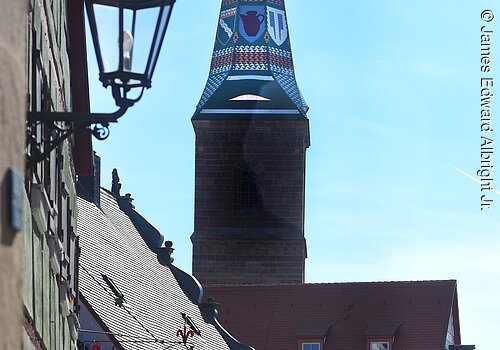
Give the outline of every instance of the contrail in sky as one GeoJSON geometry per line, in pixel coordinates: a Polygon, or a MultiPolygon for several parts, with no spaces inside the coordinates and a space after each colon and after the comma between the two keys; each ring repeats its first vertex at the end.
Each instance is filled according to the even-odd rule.
{"type": "MultiPolygon", "coordinates": [[[[455,167],[454,169],[456,170],[468,178],[479,184],[481,184],[481,181],[475,177],[470,175],[463,171],[455,167]]],[[[498,195],[500,195],[500,191],[497,190],[492,188],[490,191],[498,195]]]]}

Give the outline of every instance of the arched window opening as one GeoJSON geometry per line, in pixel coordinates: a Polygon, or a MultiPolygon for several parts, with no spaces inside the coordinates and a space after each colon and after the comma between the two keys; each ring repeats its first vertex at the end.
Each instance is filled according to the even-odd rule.
{"type": "Polygon", "coordinates": [[[241,175],[240,181],[239,202],[239,206],[240,210],[256,210],[258,207],[258,197],[257,176],[255,172],[247,169],[241,175]]]}

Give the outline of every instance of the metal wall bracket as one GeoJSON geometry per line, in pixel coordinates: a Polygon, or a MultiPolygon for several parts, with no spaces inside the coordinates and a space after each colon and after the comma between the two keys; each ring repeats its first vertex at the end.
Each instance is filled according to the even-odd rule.
{"type": "Polygon", "coordinates": [[[106,139],[109,135],[109,123],[116,123],[121,116],[125,113],[129,106],[121,106],[118,110],[112,113],[63,112],[44,111],[34,112],[28,112],[27,118],[28,128],[28,141],[36,144],[38,152],[31,155],[28,161],[28,166],[33,166],[39,162],[47,159],[52,151],[66,139],[77,132],[89,128],[94,137],[100,140],[106,139]],[[39,141],[36,138],[34,131],[38,125],[43,123],[49,130],[49,136],[39,141]]]}

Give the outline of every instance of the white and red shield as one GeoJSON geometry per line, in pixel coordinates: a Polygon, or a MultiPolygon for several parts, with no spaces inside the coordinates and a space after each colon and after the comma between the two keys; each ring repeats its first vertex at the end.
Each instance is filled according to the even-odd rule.
{"type": "Polygon", "coordinates": [[[267,15],[268,33],[275,43],[279,46],[283,44],[287,38],[288,34],[285,12],[286,11],[282,10],[268,6],[267,9],[267,15]]]}

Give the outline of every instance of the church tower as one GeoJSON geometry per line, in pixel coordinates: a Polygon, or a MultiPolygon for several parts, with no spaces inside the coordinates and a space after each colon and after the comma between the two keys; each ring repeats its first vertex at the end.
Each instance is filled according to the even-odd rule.
{"type": "Polygon", "coordinates": [[[307,114],[308,108],[299,90],[295,79],[284,0],[222,0],[213,55],[207,84],[192,119],[196,136],[195,157],[195,207],[194,232],[191,238],[193,245],[193,274],[204,284],[245,284],[304,283],[305,259],[307,255],[304,232],[305,172],[306,150],[310,144],[307,114]]]}

